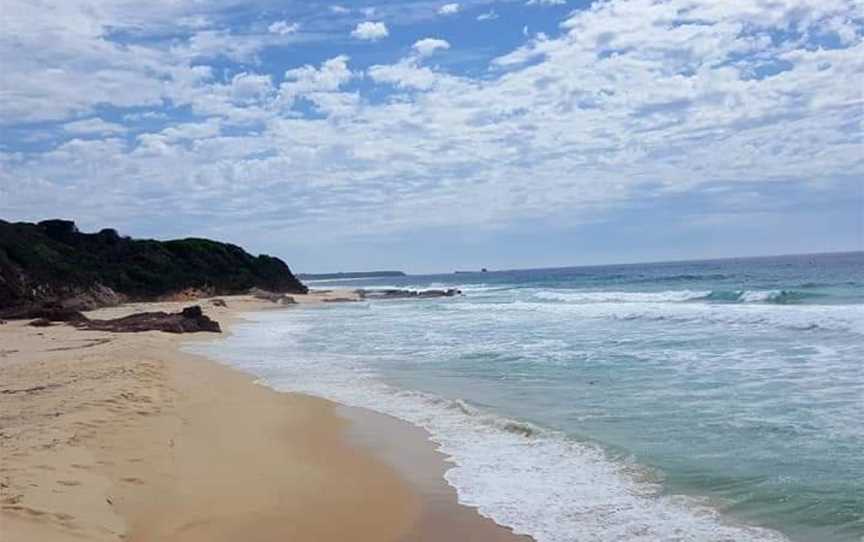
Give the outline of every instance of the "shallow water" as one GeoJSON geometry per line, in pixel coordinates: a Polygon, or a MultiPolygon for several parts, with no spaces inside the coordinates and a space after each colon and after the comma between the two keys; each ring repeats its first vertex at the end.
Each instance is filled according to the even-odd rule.
{"type": "Polygon", "coordinates": [[[460,287],[466,296],[446,299],[377,301],[292,311],[260,313],[227,339],[201,349],[252,372],[277,389],[303,391],[388,413],[426,428],[454,464],[446,476],[464,501],[478,506],[484,514],[540,541],[683,540],[782,540],[859,541],[864,535],[864,253],[426,276],[325,283],[368,287],[460,287]]]}

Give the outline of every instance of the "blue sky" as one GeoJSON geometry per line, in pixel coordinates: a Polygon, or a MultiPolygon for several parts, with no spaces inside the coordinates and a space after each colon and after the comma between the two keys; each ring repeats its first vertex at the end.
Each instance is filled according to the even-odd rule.
{"type": "Polygon", "coordinates": [[[232,241],[253,251],[276,254],[300,271],[396,268],[419,272],[485,267],[506,268],[862,249],[864,198],[864,6],[853,0],[700,1],[608,0],[314,2],[214,0],[206,2],[165,0],[4,1],[0,89],[0,217],[11,220],[71,217],[86,231],[113,226],[130,235],[161,238],[203,236],[232,241]]]}

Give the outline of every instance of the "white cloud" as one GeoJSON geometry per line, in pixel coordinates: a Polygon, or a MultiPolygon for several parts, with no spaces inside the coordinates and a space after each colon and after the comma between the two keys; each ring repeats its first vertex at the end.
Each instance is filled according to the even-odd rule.
{"type": "Polygon", "coordinates": [[[433,38],[425,38],[414,43],[413,48],[420,56],[429,56],[440,50],[446,50],[450,48],[450,43],[445,40],[433,38]]]}
{"type": "Polygon", "coordinates": [[[254,60],[255,55],[266,43],[260,36],[250,35],[235,35],[231,31],[223,29],[215,30],[210,29],[198,31],[185,42],[173,46],[170,50],[173,57],[184,62],[188,62],[198,59],[210,59],[223,57],[240,62],[248,62],[254,60]]]}
{"type": "Polygon", "coordinates": [[[567,0],[528,0],[525,5],[539,5],[543,6],[564,5],[567,3],[567,0]]]}
{"type": "Polygon", "coordinates": [[[332,96],[329,100],[325,95],[337,91],[354,77],[354,73],[348,68],[348,56],[340,55],[327,60],[318,68],[308,65],[286,71],[284,75],[284,80],[279,89],[279,99],[281,103],[290,108],[298,97],[304,97],[320,104],[326,99],[332,104],[332,96]]]}
{"type": "Polygon", "coordinates": [[[124,126],[116,123],[107,122],[100,118],[96,117],[65,123],[62,128],[67,132],[74,134],[89,134],[98,135],[119,134],[124,133],[128,130],[124,126]]]}
{"type": "Polygon", "coordinates": [[[860,131],[864,53],[861,8],[844,0],[700,3],[689,0],[611,0],[568,15],[558,36],[538,35],[493,62],[481,76],[460,75],[420,64],[421,46],[399,61],[372,66],[364,73],[375,94],[349,84],[361,75],[344,55],[270,76],[253,63],[232,67],[230,81],[200,60],[223,46],[246,59],[278,35],[245,36],[237,29],[198,28],[191,39],[176,48],[113,44],[89,12],[58,2],[65,15],[62,31],[32,16],[0,39],[4,70],[0,112],[4,121],[59,119],[91,115],[59,133],[102,133],[103,138],[72,139],[48,151],[0,151],[0,216],[51,215],[61,208],[74,215],[117,221],[218,214],[220,219],[262,228],[277,224],[311,240],[342,235],[378,234],[444,225],[493,227],[503,222],[551,217],[581,222],[625,201],[669,192],[682,193],[718,183],[800,182],[816,191],[838,177],[864,177],[860,131]],[[187,106],[197,121],[181,122],[143,134],[131,143],[90,113],[99,103],[129,109],[137,120],[148,111],[172,115],[175,108],[187,106]]]}
{"type": "Polygon", "coordinates": [[[367,72],[368,76],[377,83],[390,84],[403,89],[409,89],[430,90],[442,80],[442,75],[429,68],[418,66],[416,59],[410,57],[395,64],[385,65],[376,65],[369,68],[367,72]]]}
{"type": "Polygon", "coordinates": [[[333,5],[329,8],[332,13],[339,14],[341,15],[350,13],[351,11],[350,9],[340,5],[333,5]]]}
{"type": "Polygon", "coordinates": [[[275,34],[284,35],[295,33],[298,31],[300,26],[299,23],[280,20],[282,21],[276,21],[268,26],[268,31],[275,34]]]}
{"type": "Polygon", "coordinates": [[[478,21],[486,21],[498,19],[499,15],[493,10],[487,11],[477,16],[476,19],[478,21]]]}
{"type": "Polygon", "coordinates": [[[214,137],[220,133],[221,125],[221,121],[215,117],[201,122],[193,122],[173,125],[165,129],[158,134],[165,142],[170,143],[178,142],[186,140],[199,140],[214,137]]]}
{"type": "Polygon", "coordinates": [[[441,6],[438,10],[438,14],[443,15],[452,15],[457,13],[460,11],[461,7],[459,3],[449,3],[441,6]]]}
{"type": "Polygon", "coordinates": [[[252,103],[266,98],[274,92],[271,77],[267,75],[252,74],[244,72],[236,75],[232,78],[231,87],[231,95],[233,100],[242,103],[252,103]]]}
{"type": "Polygon", "coordinates": [[[363,40],[374,41],[387,37],[389,33],[387,26],[381,22],[376,22],[366,21],[358,24],[352,32],[351,34],[354,38],[363,40]]]}

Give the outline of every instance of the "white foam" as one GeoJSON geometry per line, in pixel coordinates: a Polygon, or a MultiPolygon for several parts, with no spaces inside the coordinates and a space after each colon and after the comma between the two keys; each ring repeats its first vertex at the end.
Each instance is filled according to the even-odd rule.
{"type": "Polygon", "coordinates": [[[547,290],[536,292],[535,297],[544,300],[559,301],[577,303],[630,302],[634,303],[655,302],[678,302],[699,299],[703,299],[712,293],[709,291],[678,290],[657,292],[596,291],[547,290]]]}
{"type": "Polygon", "coordinates": [[[766,328],[784,328],[802,331],[817,330],[849,331],[864,334],[864,307],[860,305],[790,305],[757,303],[747,304],[727,304],[683,303],[675,301],[613,301],[575,303],[553,303],[533,301],[515,301],[499,303],[453,305],[453,310],[489,313],[498,310],[506,313],[513,310],[551,314],[559,318],[567,317],[624,320],[649,320],[729,326],[754,326],[766,328]]]}
{"type": "Polygon", "coordinates": [[[397,389],[379,381],[375,373],[351,356],[325,355],[290,356],[291,342],[301,339],[303,332],[289,317],[273,313],[253,316],[269,325],[240,325],[232,336],[217,344],[191,346],[259,376],[264,383],[279,390],[303,392],[392,415],[426,429],[453,465],[445,477],[457,490],[461,502],[478,507],[482,514],[523,534],[529,534],[539,542],[612,541],[687,541],[698,542],[786,540],[780,535],[766,530],[729,524],[710,506],[685,497],[659,495],[660,487],[632,465],[612,460],[599,448],[534,425],[497,416],[462,401],[450,400],[434,395],[397,389]]]}

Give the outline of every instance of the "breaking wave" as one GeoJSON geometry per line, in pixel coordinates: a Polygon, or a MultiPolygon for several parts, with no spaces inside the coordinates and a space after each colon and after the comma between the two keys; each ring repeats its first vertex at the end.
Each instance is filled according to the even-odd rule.
{"type": "Polygon", "coordinates": [[[424,428],[452,466],[445,474],[445,480],[457,490],[460,503],[476,507],[482,515],[540,542],[574,542],[578,540],[652,542],[659,540],[687,542],[779,542],[788,540],[776,531],[731,523],[706,502],[681,495],[666,495],[653,473],[631,461],[617,460],[595,444],[576,440],[562,432],[493,413],[460,399],[449,399],[430,393],[399,389],[379,381],[374,373],[349,358],[290,356],[249,356],[248,344],[260,343],[265,326],[241,326],[221,347],[208,349],[208,355],[222,358],[237,367],[263,377],[261,382],[277,390],[314,394],[346,405],[366,408],[387,414],[424,428]]]}
{"type": "Polygon", "coordinates": [[[809,298],[820,297],[817,293],[792,290],[674,290],[655,292],[599,291],[545,290],[536,293],[535,298],[543,300],[574,303],[599,303],[614,302],[623,303],[707,301],[714,302],[739,303],[792,304],[801,302],[809,298]]]}

